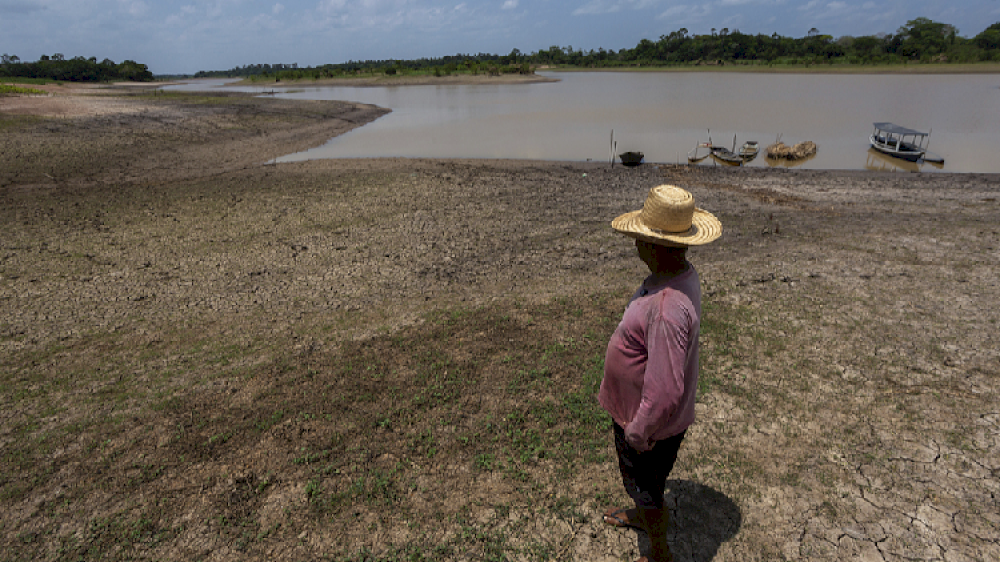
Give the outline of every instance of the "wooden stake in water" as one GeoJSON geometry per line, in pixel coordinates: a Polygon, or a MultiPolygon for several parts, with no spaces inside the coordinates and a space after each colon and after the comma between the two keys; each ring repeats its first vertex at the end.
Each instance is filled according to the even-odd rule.
{"type": "Polygon", "coordinates": [[[613,169],[614,161],[615,144],[614,137],[614,131],[612,128],[610,139],[610,148],[611,152],[610,157],[610,164],[613,169]]]}

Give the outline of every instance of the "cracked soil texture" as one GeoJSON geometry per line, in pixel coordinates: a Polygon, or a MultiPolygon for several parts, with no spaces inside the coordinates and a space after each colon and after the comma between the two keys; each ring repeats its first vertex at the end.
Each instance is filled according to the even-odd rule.
{"type": "MultiPolygon", "coordinates": [[[[550,496],[522,499],[505,479],[460,465],[410,468],[421,486],[403,499],[409,518],[362,507],[340,519],[299,517],[314,482],[337,486],[335,474],[315,476],[291,459],[320,439],[342,438],[352,416],[371,421],[365,439],[388,443],[403,438],[371,413],[353,409],[333,424],[306,418],[267,423],[252,440],[213,426],[208,412],[230,409],[257,423],[296,395],[267,378],[238,375],[286,354],[311,369],[294,383],[306,393],[313,373],[336,372],[338,351],[352,346],[389,357],[408,330],[422,330],[428,311],[487,307],[519,324],[500,340],[478,330],[454,333],[456,355],[511,345],[555,329],[523,312],[556,299],[621,296],[584,313],[614,317],[644,273],[630,243],[609,230],[610,218],[640,206],[648,189],[662,182],[684,186],[725,225],[721,240],[689,254],[702,276],[706,316],[702,395],[668,491],[671,542],[678,560],[1000,561],[1000,284],[1000,178],[994,175],[893,174],[645,165],[635,168],[568,162],[364,159],[267,165],[269,159],[313,145],[382,114],[378,108],[228,97],[214,103],[122,95],[112,102],[131,109],[52,118],[2,112],[0,199],[0,365],[3,371],[0,490],[2,560],[84,558],[114,535],[108,558],[298,560],[372,551],[372,559],[392,559],[380,545],[455,541],[478,522],[505,536],[515,556],[470,549],[454,559],[533,559],[525,544],[548,544],[544,559],[630,560],[649,548],[642,534],[602,526],[600,500],[621,500],[612,459],[562,475],[561,493],[580,496],[585,517],[561,513],[550,496]],[[119,513],[144,514],[122,532],[119,513]],[[149,393],[115,394],[125,380],[149,393]],[[441,524],[420,527],[420,514],[441,524]],[[115,419],[108,430],[96,419],[115,419]]],[[[405,460],[389,445],[373,449],[366,461],[388,472],[405,460]]],[[[471,416],[490,405],[462,403],[471,416]]],[[[558,470],[538,458],[534,471],[558,470]]]]}

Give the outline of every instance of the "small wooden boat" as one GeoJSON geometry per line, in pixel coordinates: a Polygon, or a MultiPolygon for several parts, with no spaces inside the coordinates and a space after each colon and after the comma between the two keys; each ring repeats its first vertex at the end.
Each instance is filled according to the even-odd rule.
{"type": "Polygon", "coordinates": [[[718,146],[713,146],[711,150],[711,155],[713,159],[723,164],[735,166],[743,165],[744,161],[740,154],[724,147],[718,146]]]}
{"type": "Polygon", "coordinates": [[[621,161],[624,166],[637,166],[641,164],[644,157],[644,155],[642,152],[631,151],[618,154],[621,161]]]}
{"type": "Polygon", "coordinates": [[[757,141],[746,141],[741,147],[738,154],[744,162],[749,162],[755,159],[759,152],[759,145],[757,141]]]}
{"type": "Polygon", "coordinates": [[[709,151],[714,160],[725,165],[740,166],[755,159],[759,152],[759,143],[756,141],[745,141],[738,151],[736,148],[736,136],[734,135],[732,149],[716,145],[708,144],[709,151]]]}
{"type": "Polygon", "coordinates": [[[702,161],[709,156],[710,156],[713,148],[711,142],[700,142],[692,150],[687,153],[688,163],[697,163],[702,161]],[[702,155],[702,149],[704,149],[704,153],[702,155]]]}
{"type": "Polygon", "coordinates": [[[873,124],[875,128],[869,138],[872,148],[890,156],[913,162],[922,158],[926,151],[926,144],[929,139],[929,134],[899,126],[892,123],[882,122],[873,124]]]}

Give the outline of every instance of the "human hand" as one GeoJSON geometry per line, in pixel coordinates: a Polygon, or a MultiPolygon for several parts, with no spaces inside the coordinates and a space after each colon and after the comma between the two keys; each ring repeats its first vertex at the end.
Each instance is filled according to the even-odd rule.
{"type": "Polygon", "coordinates": [[[629,445],[640,453],[648,451],[651,449],[651,444],[648,439],[644,439],[636,432],[630,431],[631,425],[625,427],[625,437],[626,441],[629,445]]]}

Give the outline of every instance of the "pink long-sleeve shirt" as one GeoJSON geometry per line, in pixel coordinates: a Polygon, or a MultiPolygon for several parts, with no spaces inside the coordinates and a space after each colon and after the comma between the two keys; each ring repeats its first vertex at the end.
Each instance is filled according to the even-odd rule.
{"type": "Polygon", "coordinates": [[[698,371],[698,343],[701,309],[700,284],[697,272],[689,265],[688,270],[656,286],[648,286],[649,278],[632,298],[607,348],[604,375],[598,397],[600,404],[625,431],[627,441],[641,451],[648,450],[654,442],[679,434],[694,422],[698,371]]]}

